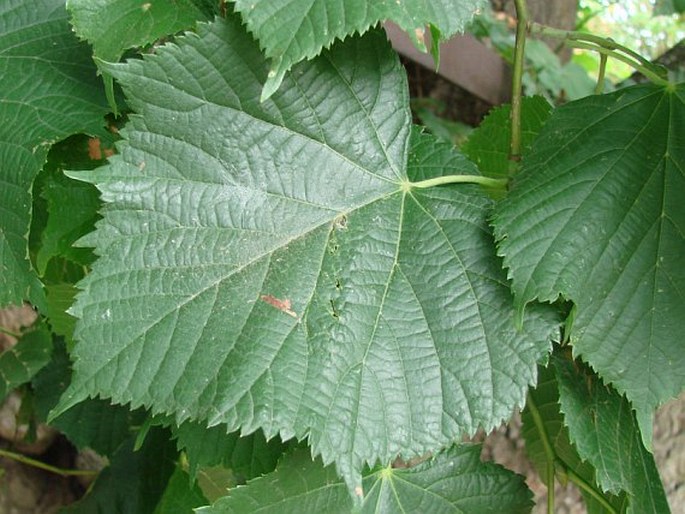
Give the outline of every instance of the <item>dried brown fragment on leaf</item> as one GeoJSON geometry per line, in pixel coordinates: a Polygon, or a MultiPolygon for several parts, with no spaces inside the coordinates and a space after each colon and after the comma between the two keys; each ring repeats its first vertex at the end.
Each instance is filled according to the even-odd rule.
{"type": "Polygon", "coordinates": [[[98,137],[88,139],[88,154],[90,159],[95,160],[103,160],[103,153],[105,157],[109,157],[114,154],[114,150],[111,148],[102,148],[101,140],[98,137]]]}
{"type": "Polygon", "coordinates": [[[99,138],[89,138],[88,141],[88,154],[90,159],[95,160],[102,160],[102,156],[101,143],[99,138]]]}
{"type": "Polygon", "coordinates": [[[290,300],[286,299],[282,300],[271,295],[261,295],[260,299],[265,302],[279,310],[293,317],[297,318],[297,314],[291,309],[292,305],[290,300]]]}

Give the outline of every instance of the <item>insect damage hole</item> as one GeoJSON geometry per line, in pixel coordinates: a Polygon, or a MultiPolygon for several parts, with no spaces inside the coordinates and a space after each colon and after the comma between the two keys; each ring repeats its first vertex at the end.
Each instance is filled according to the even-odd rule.
{"type": "Polygon", "coordinates": [[[333,227],[337,230],[347,230],[348,226],[348,220],[346,215],[344,214],[340,214],[334,219],[333,223],[333,227]]]}

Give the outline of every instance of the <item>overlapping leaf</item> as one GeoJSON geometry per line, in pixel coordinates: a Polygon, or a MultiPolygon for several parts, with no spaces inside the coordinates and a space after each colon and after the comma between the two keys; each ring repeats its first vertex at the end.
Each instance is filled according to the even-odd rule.
{"type": "Polygon", "coordinates": [[[400,65],[380,32],[353,39],[287,75],[284,90],[263,104],[258,99],[268,70],[259,50],[236,20],[200,26],[197,34],[160,49],[158,55],[111,67],[136,111],[107,170],[84,175],[98,186],[106,203],[97,231],[87,239],[99,255],[73,310],[78,318],[74,381],[60,408],[91,394],[151,407],[154,413],[174,413],[178,422],[192,417],[249,433],[261,427],[267,436],[308,437],[314,452],[333,462],[354,486],[364,462],[389,461],[401,451],[406,457],[442,447],[463,433],[491,427],[509,416],[535,378],[536,362],[550,349],[549,336],[556,328],[556,319],[546,311],[532,310],[524,332],[515,330],[512,302],[486,221],[492,203],[474,187],[419,190],[408,180],[475,167],[445,145],[415,133],[409,166],[410,120],[406,88],[400,65]]]}
{"type": "Polygon", "coordinates": [[[199,20],[208,20],[208,14],[194,0],[156,0],[152,2],[137,0],[67,0],[67,8],[72,16],[72,21],[77,35],[91,43],[96,57],[106,61],[118,61],[124,51],[130,48],[154,43],[158,38],[172,34],[191,27],[199,20]]]}
{"type": "MultiPolygon", "coordinates": [[[[150,2],[139,0],[67,0],[67,7],[71,14],[75,32],[80,37],[92,44],[95,58],[111,62],[117,62],[126,50],[135,47],[150,45],[159,39],[193,27],[198,20],[207,20],[212,16],[205,0],[157,0],[150,2]]],[[[117,108],[112,77],[105,72],[104,79],[107,96],[116,114],[117,108]]]]}
{"type": "Polygon", "coordinates": [[[597,469],[597,482],[603,490],[613,492],[626,491],[629,500],[627,512],[636,514],[646,512],[669,513],[669,507],[660,477],[653,457],[643,446],[640,432],[629,402],[587,369],[575,370],[571,363],[556,358],[553,362],[559,385],[559,396],[561,408],[572,439],[581,457],[597,469]]]}
{"type": "Polygon", "coordinates": [[[162,500],[170,479],[175,469],[175,461],[177,457],[174,446],[167,431],[155,426],[147,435],[141,448],[134,450],[134,436],[125,442],[111,458],[111,464],[98,474],[97,478],[84,497],[62,510],[63,514],[119,514],[123,513],[138,514],[148,514],[154,511],[158,503],[162,500]]]}
{"type": "Polygon", "coordinates": [[[669,88],[646,85],[572,102],[557,110],[546,124],[508,198],[498,206],[493,224],[518,302],[524,304],[532,300],[553,301],[560,295],[576,303],[578,312],[571,333],[574,349],[605,379],[627,394],[637,411],[645,443],[651,445],[651,415],[654,407],[679,393],[685,385],[685,348],[681,330],[685,315],[685,203],[681,202],[685,186],[685,144],[680,132],[685,123],[685,85],[669,88]]]}
{"type": "Polygon", "coordinates": [[[271,471],[275,468],[278,460],[289,446],[277,437],[267,441],[261,431],[241,437],[239,433],[235,432],[229,434],[223,425],[207,428],[202,424],[195,422],[185,422],[179,427],[171,426],[172,431],[177,439],[178,448],[187,453],[189,472],[194,479],[199,468],[221,465],[232,470],[234,475],[244,480],[251,479],[271,471]]]}
{"type": "MultiPolygon", "coordinates": [[[[509,170],[511,163],[509,159],[511,128],[510,118],[511,106],[507,104],[493,109],[470,136],[462,148],[464,154],[477,164],[483,175],[495,178],[505,178],[509,176],[509,170]]],[[[521,142],[523,155],[526,155],[550,114],[552,109],[548,101],[540,96],[522,97],[521,132],[521,142]]]]}
{"type": "MultiPolygon", "coordinates": [[[[560,411],[559,400],[559,387],[556,379],[554,367],[550,364],[540,370],[538,384],[529,393],[526,405],[521,417],[523,426],[522,431],[526,446],[526,452],[544,481],[548,481],[552,472],[559,481],[571,479],[577,484],[583,484],[578,488],[583,497],[589,514],[605,514],[613,512],[621,512],[627,500],[625,494],[615,495],[603,493],[595,484],[595,468],[589,463],[583,461],[570,441],[567,427],[564,424],[564,417],[560,411]]],[[[559,358],[555,354],[554,361],[559,358]]]]}
{"type": "Polygon", "coordinates": [[[483,0],[402,0],[318,0],[235,0],[235,6],[250,30],[259,41],[267,57],[271,59],[271,68],[261,97],[265,100],[279,88],[285,74],[294,64],[317,55],[337,39],[343,39],[355,33],[363,33],[380,21],[391,20],[407,31],[420,47],[424,47],[424,29],[430,23],[435,55],[437,51],[437,42],[463,30],[476,11],[488,3],[483,0]]]}
{"type": "MultiPolygon", "coordinates": [[[[401,512],[428,512],[436,514],[461,512],[496,513],[504,512],[512,514],[530,512],[532,495],[521,477],[495,464],[480,462],[480,446],[463,446],[450,449],[412,468],[385,468],[366,475],[363,481],[364,489],[368,492],[355,512],[385,514],[401,512]]],[[[320,462],[313,461],[306,451],[299,451],[284,459],[275,472],[234,491],[211,506],[197,510],[202,514],[225,514],[250,512],[271,513],[284,513],[321,512],[347,514],[353,511],[353,503],[344,484],[330,467],[323,468],[320,462]]]]}
{"type": "Polygon", "coordinates": [[[49,148],[52,143],[71,134],[81,132],[97,133],[102,124],[106,110],[104,96],[100,91],[88,47],[77,40],[68,23],[63,0],[37,0],[30,3],[20,0],[5,0],[0,6],[0,136],[0,305],[20,302],[27,299],[43,308],[44,299],[40,283],[28,260],[27,239],[31,216],[31,184],[44,162],[49,148]]]}
{"type": "Polygon", "coordinates": [[[46,327],[42,326],[27,333],[12,347],[0,353],[0,402],[4,400],[11,390],[27,382],[49,362],[52,350],[52,338],[46,327]]]}

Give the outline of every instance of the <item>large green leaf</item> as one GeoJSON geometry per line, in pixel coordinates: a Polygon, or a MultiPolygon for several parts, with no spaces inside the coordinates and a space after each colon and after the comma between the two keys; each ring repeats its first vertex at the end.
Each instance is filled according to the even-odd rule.
{"type": "Polygon", "coordinates": [[[98,88],[98,83],[88,47],[77,40],[68,23],[63,0],[37,0],[30,2],[19,0],[4,0],[0,6],[0,136],[0,306],[12,303],[18,304],[27,299],[44,308],[44,297],[41,285],[28,259],[27,238],[31,217],[31,184],[44,162],[51,144],[73,133],[83,132],[96,133],[101,127],[106,110],[104,96],[98,88]]]}
{"type": "Polygon", "coordinates": [[[411,126],[402,66],[379,31],[354,39],[297,68],[284,80],[285,89],[263,104],[258,100],[267,69],[257,47],[238,22],[220,20],[142,60],[111,67],[136,111],[108,168],[84,175],[98,186],[106,204],[96,232],[87,238],[100,257],[85,280],[72,312],[77,316],[74,380],[59,409],[92,394],[150,407],[154,413],[174,413],[177,423],[191,417],[247,434],[261,427],[267,436],[308,438],[314,452],[335,463],[354,486],[364,463],[431,452],[480,427],[490,428],[509,416],[535,378],[537,361],[547,353],[558,321],[546,311],[533,310],[524,332],[515,329],[513,304],[486,220],[492,203],[474,186],[422,190],[411,186],[409,179],[475,166],[429,136],[414,134],[411,166],[407,165],[411,126]]]}
{"type": "Polygon", "coordinates": [[[681,200],[685,189],[685,147],[680,132],[685,123],[685,85],[668,88],[645,85],[569,103],[554,112],[527,158],[508,198],[498,206],[494,220],[495,230],[520,305],[534,300],[553,301],[561,296],[576,303],[577,311],[571,334],[575,352],[592,365],[602,377],[627,395],[636,409],[646,445],[651,445],[651,417],[654,407],[677,394],[685,387],[685,347],[681,326],[685,317],[685,203],[681,200]]]}
{"type": "Polygon", "coordinates": [[[627,512],[636,514],[645,512],[668,513],[669,507],[660,477],[653,457],[643,446],[639,429],[629,402],[609,386],[605,386],[599,378],[589,370],[575,368],[570,362],[555,358],[553,362],[559,385],[559,396],[561,408],[571,437],[581,457],[597,469],[597,482],[604,490],[613,492],[626,491],[629,499],[627,512]]]}
{"type": "Polygon", "coordinates": [[[278,89],[287,71],[295,64],[303,60],[312,58],[328,47],[337,39],[343,39],[355,33],[362,34],[380,21],[391,20],[407,31],[417,44],[425,49],[424,32],[426,25],[431,24],[431,35],[438,40],[445,39],[464,29],[476,11],[488,3],[484,0],[343,0],[235,0],[235,9],[240,13],[248,28],[257,38],[267,57],[271,59],[271,66],[261,99],[267,99],[278,89]]]}
{"type": "MultiPolygon", "coordinates": [[[[355,512],[385,514],[409,512],[439,514],[443,513],[476,512],[481,514],[505,512],[511,514],[530,512],[532,495],[521,477],[495,464],[480,462],[480,445],[455,447],[413,468],[385,468],[366,475],[363,480],[364,489],[368,491],[361,505],[355,512]]],[[[199,509],[198,514],[283,513],[323,512],[332,514],[352,512],[353,502],[344,484],[330,467],[323,467],[319,461],[312,461],[307,452],[300,450],[282,461],[275,472],[233,491],[210,507],[199,509]]]]}

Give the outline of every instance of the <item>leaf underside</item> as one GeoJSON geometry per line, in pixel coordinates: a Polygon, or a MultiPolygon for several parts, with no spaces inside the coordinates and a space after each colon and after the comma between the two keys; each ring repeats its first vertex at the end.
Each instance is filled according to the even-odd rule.
{"type": "Polygon", "coordinates": [[[97,133],[103,123],[103,117],[107,111],[104,96],[99,90],[89,48],[77,40],[68,23],[63,0],[39,0],[29,3],[19,0],[5,0],[0,7],[0,137],[0,306],[29,300],[40,307],[44,307],[45,299],[39,280],[29,261],[27,237],[31,218],[31,186],[36,175],[42,167],[51,144],[71,134],[80,132],[97,133]]]}
{"type": "Polygon", "coordinates": [[[323,49],[327,48],[337,39],[344,39],[354,33],[362,34],[381,21],[391,20],[405,30],[418,46],[425,50],[424,30],[427,25],[432,26],[431,35],[436,39],[446,39],[463,30],[476,12],[488,3],[484,0],[406,0],[400,1],[386,0],[235,0],[235,8],[241,15],[248,29],[257,39],[267,58],[271,59],[271,70],[264,86],[262,98],[267,99],[279,88],[285,74],[295,63],[318,56],[323,49]]]}
{"type": "Polygon", "coordinates": [[[535,381],[536,363],[545,356],[558,323],[551,310],[531,308],[524,332],[515,329],[513,304],[486,221],[492,202],[474,187],[421,190],[407,188],[409,178],[476,170],[471,163],[429,136],[411,132],[405,79],[398,60],[379,31],[349,40],[287,74],[285,89],[263,104],[258,99],[268,70],[258,48],[235,20],[220,20],[140,61],[110,67],[135,111],[108,169],[77,174],[97,185],[106,204],[96,231],[84,240],[100,257],[84,282],[73,311],[77,318],[74,380],[58,411],[94,394],[176,416],[177,423],[190,418],[249,434],[261,427],[267,436],[308,438],[314,454],[321,454],[326,465],[334,460],[350,485],[358,485],[363,463],[388,462],[401,452],[407,457],[442,448],[461,435],[496,426],[524,401],[526,388],[535,381]]]}
{"type": "Polygon", "coordinates": [[[577,313],[571,333],[574,351],[629,399],[635,408],[647,448],[651,443],[651,418],[653,409],[685,388],[685,344],[682,337],[682,324],[685,317],[685,204],[681,201],[685,186],[685,145],[679,133],[685,124],[685,84],[670,89],[647,84],[570,103],[554,111],[529,155],[508,198],[497,207],[494,219],[495,232],[511,278],[516,299],[522,305],[533,300],[554,301],[560,296],[577,304],[577,313]]]}

